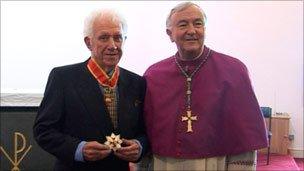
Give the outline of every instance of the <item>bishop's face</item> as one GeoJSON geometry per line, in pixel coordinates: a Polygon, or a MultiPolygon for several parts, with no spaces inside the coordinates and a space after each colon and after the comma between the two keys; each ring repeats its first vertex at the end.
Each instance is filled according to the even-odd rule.
{"type": "Polygon", "coordinates": [[[181,58],[188,59],[194,58],[198,56],[202,51],[204,43],[204,33],[205,35],[204,19],[203,15],[198,7],[194,6],[190,6],[184,10],[179,12],[174,13],[171,17],[171,26],[167,29],[167,33],[173,43],[174,41],[176,45],[181,58]]]}

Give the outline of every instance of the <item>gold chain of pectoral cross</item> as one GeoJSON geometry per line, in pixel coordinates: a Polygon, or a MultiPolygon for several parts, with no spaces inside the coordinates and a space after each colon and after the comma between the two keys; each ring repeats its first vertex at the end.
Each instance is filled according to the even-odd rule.
{"type": "Polygon", "coordinates": [[[211,50],[209,48],[207,54],[200,64],[195,68],[193,72],[189,75],[187,73],[182,67],[177,60],[176,56],[175,59],[175,63],[176,63],[178,67],[186,78],[186,88],[187,86],[186,95],[186,113],[183,117],[182,115],[181,121],[187,121],[187,131],[185,132],[193,132],[192,126],[192,122],[198,120],[198,118],[195,114],[194,116],[191,109],[191,98],[192,92],[191,88],[192,78],[195,74],[207,60],[210,54],[211,50]]]}

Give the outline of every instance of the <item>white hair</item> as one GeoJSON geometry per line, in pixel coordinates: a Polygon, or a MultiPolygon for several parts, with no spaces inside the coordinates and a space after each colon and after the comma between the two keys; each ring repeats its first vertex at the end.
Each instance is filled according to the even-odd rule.
{"type": "Polygon", "coordinates": [[[121,25],[123,33],[123,37],[126,37],[127,29],[127,25],[126,21],[120,13],[113,9],[99,9],[92,11],[87,17],[84,22],[84,28],[83,33],[84,37],[90,36],[92,35],[94,22],[98,19],[109,19],[115,22],[119,22],[121,25]]]}
{"type": "Polygon", "coordinates": [[[191,6],[195,6],[198,7],[198,8],[200,11],[203,17],[203,22],[204,26],[207,19],[205,13],[201,8],[201,7],[194,3],[190,2],[184,2],[182,3],[181,3],[177,5],[172,9],[171,10],[168,16],[167,17],[166,22],[166,26],[168,29],[171,25],[171,17],[174,13],[182,11],[191,6]]]}

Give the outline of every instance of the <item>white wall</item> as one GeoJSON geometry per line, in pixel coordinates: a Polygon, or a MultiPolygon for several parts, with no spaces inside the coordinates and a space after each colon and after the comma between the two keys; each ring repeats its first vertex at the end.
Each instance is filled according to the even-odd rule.
{"type": "MultiPolygon", "coordinates": [[[[43,93],[48,74],[53,67],[83,61],[89,57],[89,52],[83,43],[82,30],[84,17],[93,9],[103,7],[114,7],[124,14],[128,22],[129,27],[128,38],[125,45],[125,50],[120,65],[141,75],[149,65],[175,53],[176,49],[165,33],[165,19],[171,8],[179,2],[173,1],[135,1],[129,2],[123,1],[117,2],[101,1],[72,1],[68,2],[54,1],[35,1],[1,1],[1,93],[43,93]]],[[[303,1],[270,1],[266,2],[260,1],[213,1],[209,2],[198,2],[208,15],[206,45],[216,50],[233,56],[243,61],[248,67],[258,100],[261,106],[271,106],[275,112],[286,112],[291,114],[291,126],[290,133],[295,134],[295,139],[291,147],[295,149],[303,150],[303,1]]]]}

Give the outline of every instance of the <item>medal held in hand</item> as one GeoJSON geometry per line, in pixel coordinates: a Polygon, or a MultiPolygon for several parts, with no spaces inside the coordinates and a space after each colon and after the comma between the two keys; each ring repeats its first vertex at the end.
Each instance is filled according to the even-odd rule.
{"type": "Polygon", "coordinates": [[[112,132],[111,136],[106,136],[107,141],[104,143],[106,145],[110,147],[110,150],[111,148],[114,152],[115,151],[120,148],[121,148],[122,140],[120,139],[120,135],[118,135],[120,134],[116,135],[113,133],[112,132]]]}

